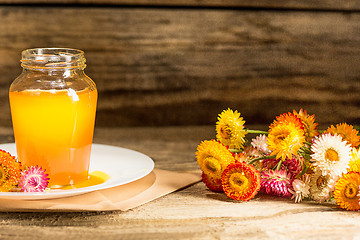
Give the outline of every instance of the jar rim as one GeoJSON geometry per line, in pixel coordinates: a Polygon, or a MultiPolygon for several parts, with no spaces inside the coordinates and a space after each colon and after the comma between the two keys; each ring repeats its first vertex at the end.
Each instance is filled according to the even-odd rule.
{"type": "Polygon", "coordinates": [[[84,51],[76,49],[70,48],[34,48],[30,49],[22,50],[21,66],[25,68],[46,69],[52,69],[85,68],[85,63],[86,61],[84,55],[84,51]]]}

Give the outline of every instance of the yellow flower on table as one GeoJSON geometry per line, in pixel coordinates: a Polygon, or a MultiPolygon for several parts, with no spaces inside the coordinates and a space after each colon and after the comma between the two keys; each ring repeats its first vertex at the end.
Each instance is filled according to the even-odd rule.
{"type": "Polygon", "coordinates": [[[216,141],[212,140],[205,140],[198,145],[196,155],[197,162],[203,172],[210,178],[217,179],[221,179],[221,175],[228,165],[235,162],[235,159],[232,154],[227,147],[220,143],[216,141]]]}
{"type": "Polygon", "coordinates": [[[218,120],[216,124],[216,131],[217,135],[216,136],[217,140],[232,149],[240,150],[243,149],[245,141],[245,136],[247,133],[244,128],[244,124],[245,122],[238,111],[234,111],[228,108],[218,115],[218,120]]]}
{"type": "Polygon", "coordinates": [[[351,211],[356,211],[360,209],[359,199],[360,200],[358,193],[359,193],[360,178],[360,174],[355,172],[351,172],[344,175],[336,182],[334,194],[334,200],[335,198],[337,204],[342,208],[351,211]]]}
{"type": "Polygon", "coordinates": [[[348,172],[356,172],[360,173],[360,149],[352,148],[352,150],[350,156],[350,160],[349,165],[348,172]]]}

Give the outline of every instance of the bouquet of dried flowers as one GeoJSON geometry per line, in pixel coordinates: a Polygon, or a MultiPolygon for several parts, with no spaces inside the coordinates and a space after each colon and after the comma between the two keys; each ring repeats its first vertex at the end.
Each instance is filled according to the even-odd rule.
{"type": "Polygon", "coordinates": [[[286,198],[292,198],[298,203],[304,199],[308,199],[320,202],[334,201],[341,208],[352,211],[360,210],[360,152],[359,148],[360,142],[360,136],[354,126],[344,123],[329,126],[325,131],[319,131],[314,115],[310,115],[304,110],[289,112],[278,115],[269,126],[268,131],[249,130],[244,127],[245,122],[238,111],[228,109],[220,113],[216,125],[216,139],[202,141],[197,147],[196,156],[197,162],[201,169],[203,181],[210,190],[217,192],[224,192],[229,198],[242,201],[247,201],[255,197],[259,191],[268,194],[286,198]],[[257,136],[249,141],[245,138],[248,133],[257,134],[257,136]]]}

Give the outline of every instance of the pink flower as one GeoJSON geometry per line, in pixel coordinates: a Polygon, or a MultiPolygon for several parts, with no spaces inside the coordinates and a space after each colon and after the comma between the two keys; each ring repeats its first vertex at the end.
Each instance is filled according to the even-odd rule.
{"type": "Polygon", "coordinates": [[[40,167],[36,166],[32,166],[21,172],[21,176],[19,182],[19,189],[20,187],[22,192],[44,192],[46,189],[48,185],[48,174],[45,174],[45,170],[44,170],[40,167]]]}
{"type": "Polygon", "coordinates": [[[260,135],[253,139],[252,140],[251,145],[255,148],[263,155],[267,155],[271,152],[268,148],[267,139],[266,135],[260,135]]]}
{"type": "Polygon", "coordinates": [[[261,152],[256,148],[252,146],[247,146],[245,147],[243,152],[247,154],[246,155],[250,157],[250,158],[254,158],[261,157],[263,156],[261,152]]]}
{"type": "Polygon", "coordinates": [[[283,197],[291,197],[292,195],[289,189],[291,189],[291,182],[290,175],[284,170],[267,170],[261,172],[261,191],[267,194],[272,195],[283,197]]]}
{"type": "MultiPolygon", "coordinates": [[[[290,173],[290,178],[293,179],[296,175],[300,173],[302,169],[301,167],[300,160],[296,157],[290,158],[292,159],[286,158],[286,160],[281,164],[280,168],[281,170],[285,170],[289,175],[290,173]]],[[[264,159],[262,163],[263,163],[263,167],[267,169],[274,169],[280,160],[278,159],[264,159]]]]}
{"type": "Polygon", "coordinates": [[[295,157],[291,158],[292,159],[287,158],[283,163],[284,167],[288,170],[287,171],[291,176],[291,178],[293,178],[302,171],[301,164],[300,166],[299,159],[295,157]]]}

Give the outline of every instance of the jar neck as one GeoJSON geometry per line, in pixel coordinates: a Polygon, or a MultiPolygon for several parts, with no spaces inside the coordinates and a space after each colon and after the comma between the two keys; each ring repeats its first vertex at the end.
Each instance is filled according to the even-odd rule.
{"type": "Polygon", "coordinates": [[[22,52],[21,66],[26,70],[38,71],[55,72],[81,71],[85,69],[86,65],[85,64],[86,60],[84,56],[84,52],[80,50],[75,49],[61,48],[37,48],[35,49],[29,49],[22,52]]]}

